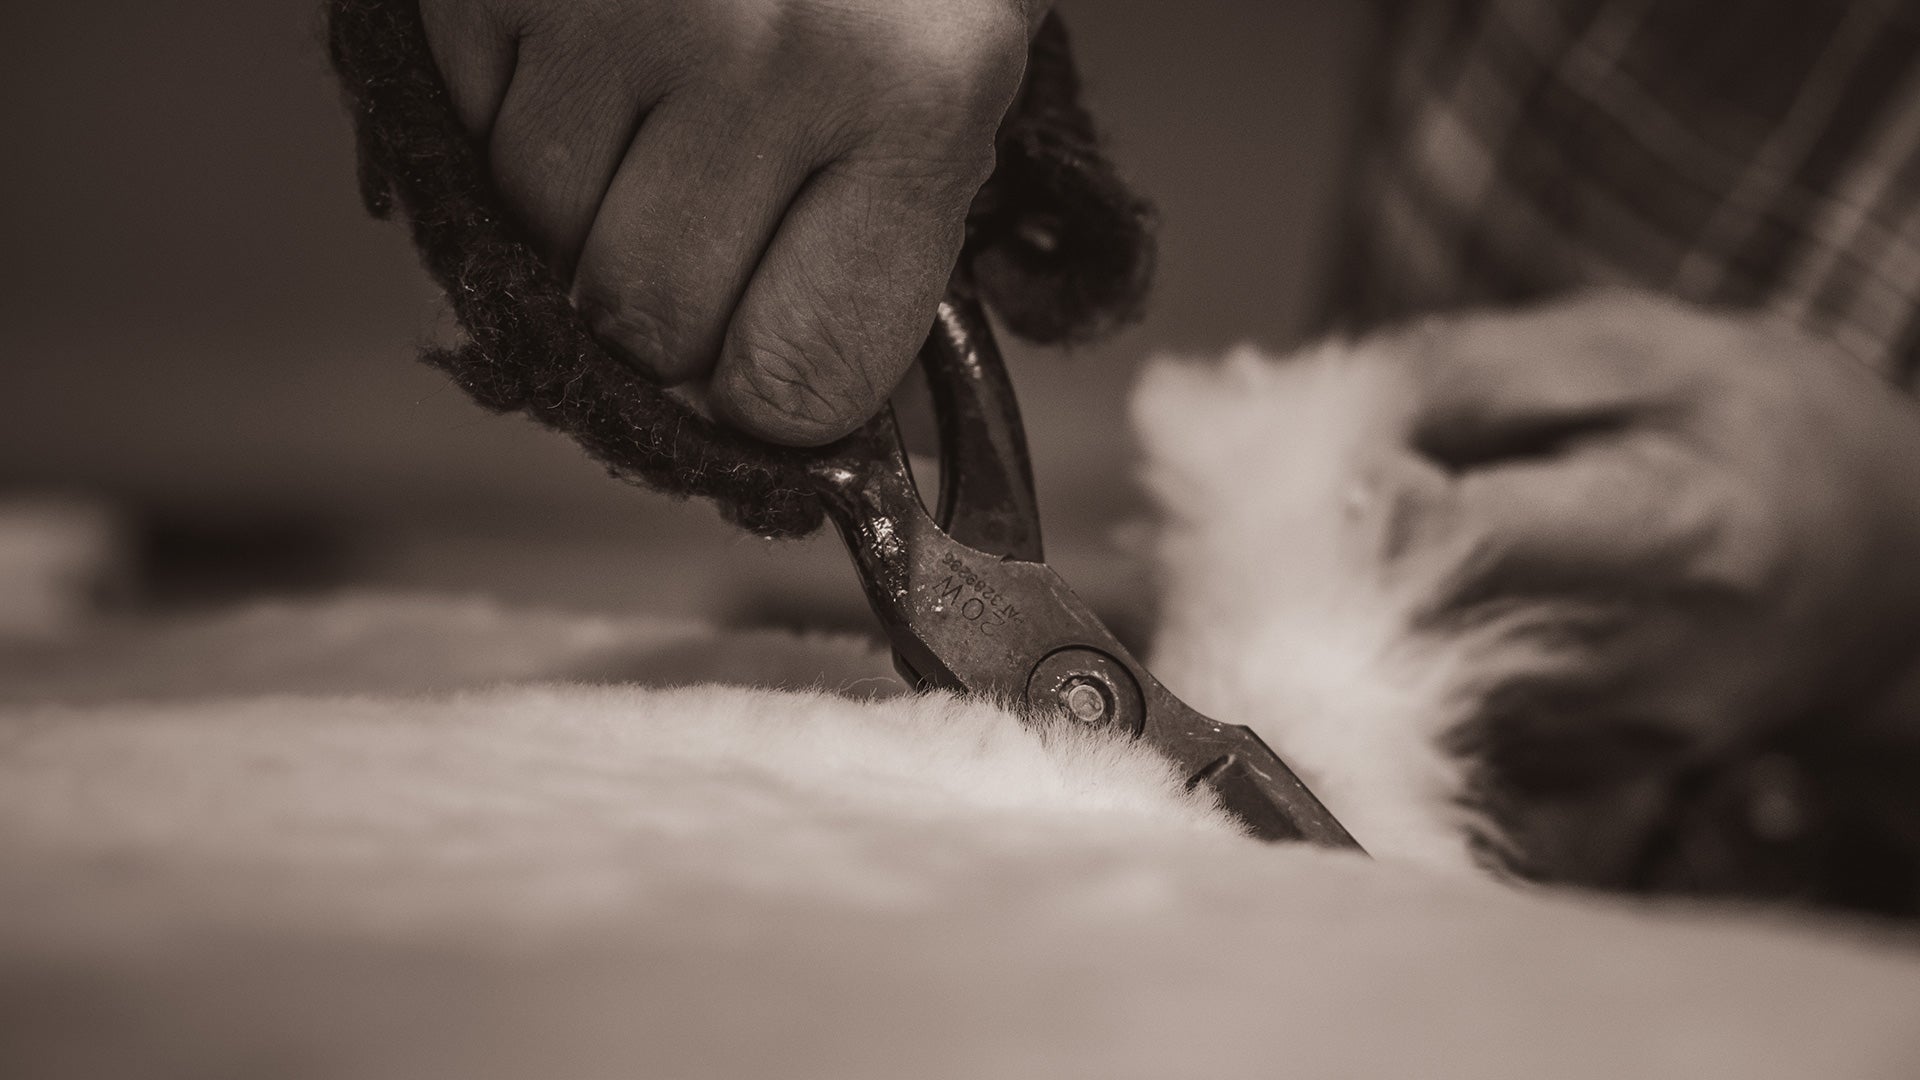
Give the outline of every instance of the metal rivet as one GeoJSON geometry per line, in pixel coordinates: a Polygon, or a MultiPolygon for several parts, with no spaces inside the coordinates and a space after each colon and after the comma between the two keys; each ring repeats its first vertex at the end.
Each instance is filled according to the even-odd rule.
{"type": "Polygon", "coordinates": [[[1138,736],[1145,720],[1145,700],[1138,682],[1125,663],[1095,648],[1069,645],[1050,652],[1030,671],[1024,700],[1036,714],[1057,716],[1064,712],[1069,719],[1091,727],[1112,728],[1119,734],[1138,736]]]}
{"type": "Polygon", "coordinates": [[[1102,722],[1107,718],[1110,708],[1108,695],[1102,686],[1095,680],[1087,678],[1078,678],[1070,681],[1062,690],[1061,699],[1069,714],[1077,721],[1090,724],[1102,722]]]}

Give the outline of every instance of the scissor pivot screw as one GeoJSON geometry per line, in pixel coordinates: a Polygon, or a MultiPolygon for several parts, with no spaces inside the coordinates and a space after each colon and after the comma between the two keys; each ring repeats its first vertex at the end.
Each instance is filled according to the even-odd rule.
{"type": "Polygon", "coordinates": [[[1107,720],[1111,712],[1111,702],[1105,689],[1096,679],[1082,677],[1069,680],[1060,697],[1069,714],[1074,720],[1088,724],[1098,724],[1107,720]]]}
{"type": "Polygon", "coordinates": [[[1076,723],[1114,729],[1125,734],[1138,735],[1144,722],[1144,701],[1137,682],[1123,663],[1102,650],[1080,646],[1067,646],[1048,654],[1030,673],[1026,696],[1029,707],[1043,714],[1064,714],[1076,723]]]}

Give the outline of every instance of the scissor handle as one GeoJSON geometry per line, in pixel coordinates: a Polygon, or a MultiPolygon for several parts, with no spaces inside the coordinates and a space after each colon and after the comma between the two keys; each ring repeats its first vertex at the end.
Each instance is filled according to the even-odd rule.
{"type": "Polygon", "coordinates": [[[965,277],[958,276],[937,311],[935,325],[920,355],[938,419],[941,474],[940,497],[934,520],[952,538],[977,550],[1029,562],[1043,562],[1042,536],[1030,459],[1015,393],[985,312],[965,277]]]}

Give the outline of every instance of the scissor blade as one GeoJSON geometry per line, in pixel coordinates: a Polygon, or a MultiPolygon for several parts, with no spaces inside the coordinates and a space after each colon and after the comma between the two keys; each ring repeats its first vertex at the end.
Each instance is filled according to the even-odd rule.
{"type": "Polygon", "coordinates": [[[1325,846],[1360,849],[1360,845],[1278,756],[1250,728],[1234,725],[1219,725],[1200,716],[1201,721],[1221,732],[1217,740],[1184,741],[1181,746],[1201,750],[1231,747],[1187,778],[1188,788],[1204,784],[1215,792],[1223,808],[1236,816],[1256,838],[1272,841],[1302,840],[1325,846]]]}

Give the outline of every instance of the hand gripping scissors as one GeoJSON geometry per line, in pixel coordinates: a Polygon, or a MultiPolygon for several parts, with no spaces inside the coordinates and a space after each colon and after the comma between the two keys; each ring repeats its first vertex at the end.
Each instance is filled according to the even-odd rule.
{"type": "Polygon", "coordinates": [[[918,492],[892,411],[886,410],[811,465],[810,475],[851,553],[866,594],[893,647],[897,669],[915,687],[949,689],[1009,703],[1030,717],[1063,712],[1073,720],[1142,740],[1173,762],[1190,788],[1206,783],[1253,836],[1270,841],[1299,840],[1358,851],[1359,845],[1278,756],[1250,728],[1213,721],[1184,704],[1156,680],[1111,634],[1057,573],[1044,563],[1037,503],[1024,433],[1011,383],[981,307],[967,282],[958,276],[939,308],[932,333],[920,354],[939,422],[940,505],[930,516],[918,492]]]}

